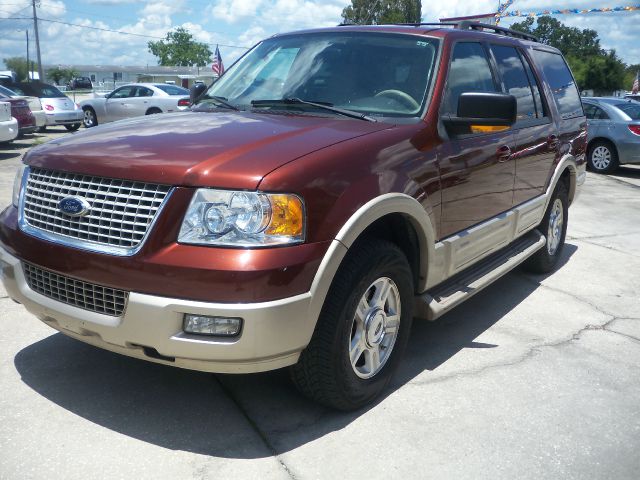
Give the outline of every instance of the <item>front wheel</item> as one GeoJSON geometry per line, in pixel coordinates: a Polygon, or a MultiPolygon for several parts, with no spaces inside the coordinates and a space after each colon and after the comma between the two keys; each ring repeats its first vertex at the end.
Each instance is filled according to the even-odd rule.
{"type": "Polygon", "coordinates": [[[302,393],[321,404],[341,410],[353,410],[370,402],[384,390],[399,363],[406,345],[411,327],[413,311],[413,277],[405,255],[396,245],[386,241],[375,239],[366,239],[355,244],[338,271],[327,296],[311,342],[302,353],[299,362],[290,368],[293,381],[302,393]]]}
{"type": "Polygon", "coordinates": [[[96,115],[95,111],[91,108],[86,106],[83,110],[83,124],[86,128],[90,128],[95,126],[98,124],[96,115]]]}
{"type": "Polygon", "coordinates": [[[565,241],[568,219],[568,190],[565,182],[559,181],[553,194],[543,220],[538,228],[542,234],[546,235],[546,243],[544,247],[539,250],[525,261],[522,265],[525,269],[534,273],[548,273],[552,271],[556,265],[561,255],[565,241]]]}
{"type": "Polygon", "coordinates": [[[65,128],[69,131],[76,131],[80,128],[81,124],[82,123],[74,123],[76,124],[66,125],[65,124],[65,128]]]}

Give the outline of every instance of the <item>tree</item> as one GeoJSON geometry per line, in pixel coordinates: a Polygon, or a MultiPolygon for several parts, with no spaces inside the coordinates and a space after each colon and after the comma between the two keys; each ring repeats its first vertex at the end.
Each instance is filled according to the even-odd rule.
{"type": "Polygon", "coordinates": [[[17,81],[28,81],[28,71],[37,71],[37,64],[32,63],[31,68],[27,65],[27,59],[23,57],[12,57],[10,58],[5,58],[4,62],[8,70],[11,70],[15,72],[17,76],[17,81]]]}
{"type": "Polygon", "coordinates": [[[597,32],[590,29],[582,29],[566,26],[556,19],[548,16],[538,17],[534,29],[534,19],[530,18],[512,25],[512,29],[532,34],[537,37],[543,43],[559,49],[566,58],[571,69],[581,90],[591,89],[597,94],[605,94],[624,88],[625,72],[625,65],[617,56],[614,50],[606,51],[601,47],[597,32]]]}
{"type": "Polygon", "coordinates": [[[421,0],[352,0],[351,5],[344,8],[342,12],[343,22],[351,24],[376,24],[399,23],[419,23],[421,20],[421,0]]]}
{"type": "Polygon", "coordinates": [[[158,64],[162,66],[191,66],[196,65],[202,67],[209,63],[212,53],[207,44],[195,41],[192,34],[182,27],[178,27],[175,31],[169,31],[164,40],[154,41],[148,42],[148,51],[158,58],[158,64]]]}
{"type": "Polygon", "coordinates": [[[47,78],[51,80],[57,85],[61,84],[61,82],[66,76],[67,72],[63,69],[59,67],[55,67],[53,68],[48,70],[47,73],[47,78]]]}

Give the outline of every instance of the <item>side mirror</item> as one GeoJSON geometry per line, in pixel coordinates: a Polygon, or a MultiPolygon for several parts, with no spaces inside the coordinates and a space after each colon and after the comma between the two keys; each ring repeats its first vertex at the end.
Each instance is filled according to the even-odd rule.
{"type": "Polygon", "coordinates": [[[190,88],[190,101],[192,105],[195,105],[197,100],[207,89],[207,85],[203,83],[194,83],[190,88]]]}
{"type": "Polygon", "coordinates": [[[458,102],[457,117],[448,116],[442,119],[452,134],[483,133],[496,132],[509,129],[516,122],[517,106],[516,98],[512,95],[497,93],[489,93],[469,92],[460,94],[458,102]]]}

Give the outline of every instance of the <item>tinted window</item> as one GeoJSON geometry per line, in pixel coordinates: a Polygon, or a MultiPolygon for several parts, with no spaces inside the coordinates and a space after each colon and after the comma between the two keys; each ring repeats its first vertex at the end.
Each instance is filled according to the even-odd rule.
{"type": "MultiPolygon", "coordinates": [[[[35,96],[41,98],[62,98],[66,96],[52,85],[41,83],[31,82],[33,83],[20,83],[19,86],[22,95],[28,95],[35,96]]],[[[14,88],[14,91],[19,91],[14,88]]]]}
{"type": "Polygon", "coordinates": [[[578,91],[570,71],[562,56],[558,54],[538,50],[534,50],[534,54],[536,61],[540,66],[546,79],[549,83],[560,114],[563,119],[576,117],[583,115],[581,102],[578,91]]]}
{"type": "Polygon", "coordinates": [[[134,86],[125,86],[116,90],[111,94],[110,98],[125,98],[132,97],[134,92],[135,88],[134,86]]]}
{"type": "Polygon", "coordinates": [[[542,118],[548,116],[543,102],[541,96],[540,92],[539,83],[534,74],[530,65],[529,60],[525,56],[521,55],[521,58],[525,67],[525,70],[531,86],[533,94],[538,118],[542,118]]]}
{"type": "Polygon", "coordinates": [[[586,117],[589,119],[608,119],[609,117],[607,113],[601,108],[597,106],[590,104],[585,103],[583,105],[586,117]]]}
{"type": "Polygon", "coordinates": [[[189,90],[186,89],[178,86],[165,84],[156,84],[155,87],[163,91],[169,95],[189,95],[189,90]]]}
{"type": "Polygon", "coordinates": [[[443,114],[456,115],[457,113],[458,99],[460,94],[468,92],[498,92],[492,74],[486,52],[480,43],[463,42],[456,44],[454,49],[448,76],[443,110],[443,114]]]}
{"type": "Polygon", "coordinates": [[[137,87],[135,92],[135,96],[138,97],[148,97],[153,96],[154,92],[150,89],[145,87],[137,87]]]}
{"type": "Polygon", "coordinates": [[[633,120],[640,120],[640,104],[634,104],[629,102],[627,103],[623,103],[617,104],[614,106],[621,110],[633,120]]]}
{"type": "Polygon", "coordinates": [[[493,45],[491,48],[494,54],[506,93],[513,95],[517,101],[517,120],[531,119],[536,117],[536,109],[530,84],[522,62],[520,56],[515,48],[505,46],[493,45]]]}

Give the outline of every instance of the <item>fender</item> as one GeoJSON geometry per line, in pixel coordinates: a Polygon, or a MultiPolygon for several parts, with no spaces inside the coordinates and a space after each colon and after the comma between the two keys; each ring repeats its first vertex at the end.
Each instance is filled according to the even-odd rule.
{"type": "Polygon", "coordinates": [[[421,256],[421,262],[419,272],[420,283],[417,287],[419,291],[424,291],[429,272],[433,265],[435,238],[435,230],[431,220],[424,208],[418,201],[408,195],[400,193],[387,193],[374,198],[359,208],[348,220],[337,233],[324,257],[311,285],[311,301],[309,306],[308,317],[317,320],[334,277],[348,250],[365,230],[377,220],[389,214],[400,213],[405,215],[415,229],[418,239],[421,256]]]}

